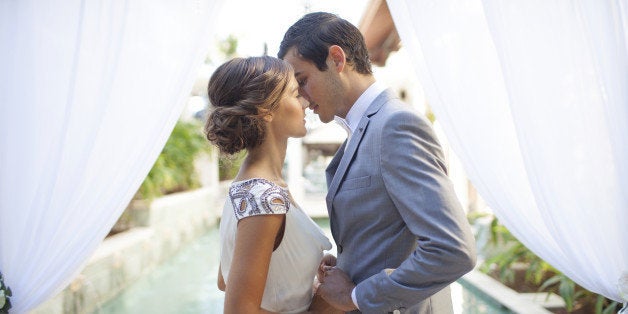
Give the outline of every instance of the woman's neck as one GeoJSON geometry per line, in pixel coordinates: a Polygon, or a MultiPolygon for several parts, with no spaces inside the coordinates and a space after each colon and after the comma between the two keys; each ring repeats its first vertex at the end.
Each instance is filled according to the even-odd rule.
{"type": "Polygon", "coordinates": [[[283,186],[286,186],[282,175],[282,171],[286,153],[287,145],[287,140],[282,143],[273,141],[266,140],[261,145],[253,149],[249,150],[247,155],[241,166],[240,170],[236,179],[241,180],[253,178],[264,178],[283,186]]]}

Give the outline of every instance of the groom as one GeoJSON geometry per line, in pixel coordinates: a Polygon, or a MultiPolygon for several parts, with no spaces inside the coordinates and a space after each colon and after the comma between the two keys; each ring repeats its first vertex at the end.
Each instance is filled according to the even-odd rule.
{"type": "Polygon", "coordinates": [[[300,94],[310,102],[310,107],[325,124],[335,119],[347,130],[349,136],[337,152],[326,171],[328,187],[327,202],[331,231],[337,245],[338,259],[324,259],[324,272],[318,292],[327,302],[344,311],[358,310],[365,313],[453,313],[449,285],[475,267],[475,242],[468,223],[448,178],[441,148],[428,121],[414,112],[374,78],[363,37],[355,26],[333,14],[319,12],[307,14],[289,28],[282,41],[278,56],[291,64],[300,87],[300,94]]]}

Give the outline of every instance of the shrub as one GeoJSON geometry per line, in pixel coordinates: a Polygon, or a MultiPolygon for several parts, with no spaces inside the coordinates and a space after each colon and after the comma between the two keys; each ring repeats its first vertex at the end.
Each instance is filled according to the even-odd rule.
{"type": "Polygon", "coordinates": [[[240,167],[246,155],[246,151],[242,151],[233,155],[223,155],[219,157],[219,180],[221,181],[226,180],[230,180],[236,177],[240,167]]]}
{"type": "Polygon", "coordinates": [[[200,153],[209,152],[211,148],[208,144],[202,133],[200,124],[195,121],[178,121],[163,149],[138,191],[135,198],[147,199],[149,200],[159,196],[163,195],[195,188],[199,186],[199,182],[194,167],[194,160],[200,153]]]}
{"type": "Polygon", "coordinates": [[[496,217],[491,220],[490,245],[494,251],[483,262],[480,267],[480,271],[487,273],[518,292],[553,292],[559,295],[565,302],[565,310],[558,313],[588,313],[605,314],[618,312],[620,308],[618,303],[587,290],[578,285],[569,278],[536,255],[515,238],[505,226],[501,225],[496,217]],[[516,264],[525,265],[525,270],[523,278],[516,280],[516,264]]]}

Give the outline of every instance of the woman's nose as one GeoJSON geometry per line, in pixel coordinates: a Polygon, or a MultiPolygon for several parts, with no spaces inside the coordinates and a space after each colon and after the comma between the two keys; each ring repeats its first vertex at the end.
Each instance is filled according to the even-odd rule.
{"type": "Polygon", "coordinates": [[[299,100],[303,110],[307,109],[308,108],[310,103],[309,100],[304,97],[300,97],[299,100]]]}
{"type": "Polygon", "coordinates": [[[305,99],[309,102],[311,102],[311,100],[308,94],[304,88],[300,86],[298,91],[300,96],[305,99]]]}

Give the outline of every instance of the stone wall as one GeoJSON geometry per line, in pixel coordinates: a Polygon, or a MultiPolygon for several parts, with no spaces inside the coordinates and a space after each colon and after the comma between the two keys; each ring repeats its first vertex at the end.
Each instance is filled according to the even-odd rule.
{"type": "Polygon", "coordinates": [[[195,190],[169,195],[155,199],[150,204],[140,201],[133,201],[130,209],[138,227],[107,237],[95,252],[82,270],[67,287],[54,297],[31,312],[33,314],[59,314],[92,313],[138,279],[154,269],[185,245],[217,225],[224,198],[222,189],[217,184],[195,190]]]}

